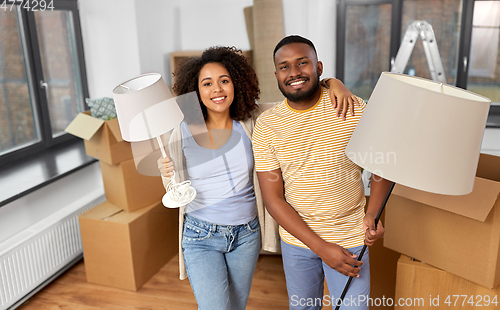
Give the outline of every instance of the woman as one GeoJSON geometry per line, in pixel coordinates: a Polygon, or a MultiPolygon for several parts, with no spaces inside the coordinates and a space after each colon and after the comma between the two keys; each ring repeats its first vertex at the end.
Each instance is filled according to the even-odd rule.
{"type": "MultiPolygon", "coordinates": [[[[227,47],[215,47],[205,50],[201,57],[191,58],[183,63],[175,75],[174,91],[178,96],[195,91],[198,97],[195,106],[188,107],[180,101],[181,108],[185,113],[185,121],[173,131],[168,144],[169,152],[173,160],[160,158],[158,164],[165,186],[169,183],[175,166],[175,177],[178,182],[188,179],[197,191],[196,199],[180,210],[180,276],[183,280],[187,274],[200,309],[245,309],[260,249],[271,252],[279,252],[279,240],[276,223],[264,209],[259,187],[253,166],[253,156],[251,144],[251,135],[255,120],[264,107],[256,104],[259,94],[258,81],[254,70],[238,49],[227,47]]],[[[335,85],[341,90],[336,92],[342,98],[352,95],[341,82],[335,80],[335,85]]]]}

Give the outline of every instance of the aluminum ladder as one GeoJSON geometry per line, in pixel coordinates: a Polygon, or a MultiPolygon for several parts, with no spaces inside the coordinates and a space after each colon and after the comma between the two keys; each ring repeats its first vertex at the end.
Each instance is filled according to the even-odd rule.
{"type": "Polygon", "coordinates": [[[405,33],[396,57],[391,60],[391,72],[398,73],[403,73],[419,36],[421,37],[432,80],[447,84],[442,63],[437,44],[433,29],[430,23],[423,21],[413,21],[408,27],[405,33]]]}

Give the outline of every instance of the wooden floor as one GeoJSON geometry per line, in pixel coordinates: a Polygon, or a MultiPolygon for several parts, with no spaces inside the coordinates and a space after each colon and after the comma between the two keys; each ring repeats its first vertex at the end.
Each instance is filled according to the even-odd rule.
{"type": "MultiPolygon", "coordinates": [[[[196,302],[188,280],[182,281],[178,279],[178,257],[176,256],[168,263],[137,292],[132,292],[94,284],[87,283],[83,260],[77,264],[34,296],[18,309],[25,310],[46,310],[50,309],[85,310],[94,310],[99,309],[114,310],[123,309],[158,310],[197,309],[196,302]]],[[[273,255],[261,255],[258,260],[248,304],[247,309],[254,310],[271,309],[275,310],[288,309],[288,300],[281,256],[273,255]]]]}

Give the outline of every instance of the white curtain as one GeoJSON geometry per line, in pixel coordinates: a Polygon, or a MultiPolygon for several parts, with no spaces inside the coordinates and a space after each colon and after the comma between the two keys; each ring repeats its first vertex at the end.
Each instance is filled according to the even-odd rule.
{"type": "Polygon", "coordinates": [[[323,62],[324,70],[322,77],[335,77],[336,20],[336,1],[328,0],[310,0],[306,1],[300,0],[283,0],[284,20],[284,26],[285,35],[290,35],[294,34],[303,36],[311,40],[314,44],[317,50],[319,60],[323,62]]]}

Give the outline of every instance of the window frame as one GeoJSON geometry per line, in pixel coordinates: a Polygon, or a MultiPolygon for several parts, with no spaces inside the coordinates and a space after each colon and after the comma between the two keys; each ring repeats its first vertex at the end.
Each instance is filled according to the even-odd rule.
{"type": "MultiPolygon", "coordinates": [[[[21,20],[20,27],[21,44],[23,45],[25,63],[30,94],[32,100],[33,114],[35,121],[35,127],[39,135],[39,141],[31,142],[19,146],[15,146],[10,150],[0,156],[0,169],[21,163],[31,158],[53,152],[52,149],[80,141],[82,140],[67,133],[63,133],[59,136],[53,137],[49,112],[49,104],[46,94],[46,90],[40,86],[40,82],[44,80],[41,53],[39,44],[34,12],[23,9],[18,10],[16,4],[16,12],[21,20]]],[[[86,69],[84,57],[83,40],[78,5],[77,0],[53,0],[54,11],[70,11],[72,15],[73,27],[75,39],[77,60],[79,67],[82,93],[83,99],[89,98],[86,69]]],[[[82,109],[87,110],[89,109],[84,99],[82,109]]],[[[9,0],[5,0],[8,6],[17,1],[9,0]]]]}
{"type": "Polygon", "coordinates": [[[344,58],[345,60],[346,34],[347,29],[346,24],[346,12],[348,6],[362,6],[373,5],[390,4],[392,5],[391,12],[391,35],[389,53],[389,64],[391,64],[391,60],[396,56],[400,45],[401,37],[402,11],[402,0],[339,0],[337,3],[337,22],[336,33],[337,37],[336,52],[336,78],[343,81],[345,77],[345,65],[344,58]]]}

